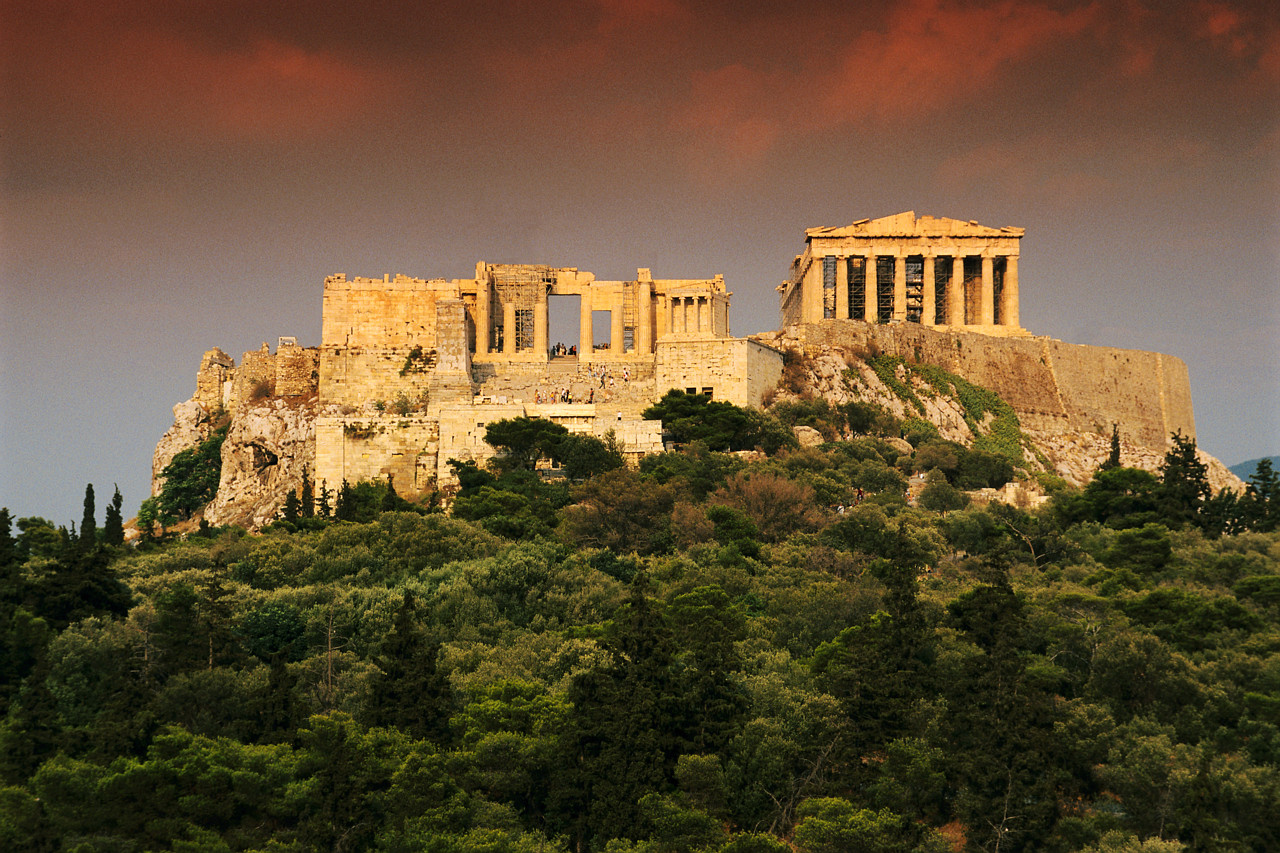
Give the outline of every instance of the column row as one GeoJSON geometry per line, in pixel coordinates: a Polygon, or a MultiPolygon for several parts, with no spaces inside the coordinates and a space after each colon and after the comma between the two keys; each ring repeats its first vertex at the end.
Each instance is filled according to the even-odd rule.
{"type": "Polygon", "coordinates": [[[814,271],[821,271],[821,280],[810,279],[816,287],[804,304],[810,322],[825,317],[864,320],[868,322],[916,322],[927,325],[986,325],[1019,326],[1018,256],[987,253],[981,255],[879,254],[871,251],[861,255],[828,256],[814,259],[814,271]]]}

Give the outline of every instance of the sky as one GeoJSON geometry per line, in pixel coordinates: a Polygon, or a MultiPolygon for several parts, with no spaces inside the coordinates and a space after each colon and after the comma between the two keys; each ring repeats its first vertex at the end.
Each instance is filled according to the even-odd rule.
{"type": "Polygon", "coordinates": [[[191,397],[202,352],[217,345],[236,357],[284,334],[318,346],[325,275],[470,277],[478,260],[575,266],[605,279],[630,279],[644,266],[657,278],[726,277],[735,335],[778,327],[777,286],[808,229],[905,212],[1024,227],[1020,265],[1021,323],[1032,332],[1070,342],[1166,352],[1188,363],[1200,447],[1230,464],[1280,451],[1280,5],[1268,0],[783,2],[592,0],[386,2],[262,0],[0,0],[0,507],[66,524],[79,519],[85,484],[95,484],[99,517],[116,483],[131,514],[148,494],[151,454],[179,402],[191,397]]]}

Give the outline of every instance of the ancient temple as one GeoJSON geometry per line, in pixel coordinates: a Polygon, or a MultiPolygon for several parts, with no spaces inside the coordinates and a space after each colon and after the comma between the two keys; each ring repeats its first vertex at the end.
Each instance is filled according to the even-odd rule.
{"type": "Polygon", "coordinates": [[[807,228],[805,250],[793,260],[788,278],[779,288],[783,324],[812,323],[827,319],[851,319],[874,323],[914,323],[1002,335],[1025,334],[1019,323],[1018,260],[1024,228],[983,226],[975,222],[916,215],[911,211],[873,220],[859,220],[847,226],[807,228]]]}

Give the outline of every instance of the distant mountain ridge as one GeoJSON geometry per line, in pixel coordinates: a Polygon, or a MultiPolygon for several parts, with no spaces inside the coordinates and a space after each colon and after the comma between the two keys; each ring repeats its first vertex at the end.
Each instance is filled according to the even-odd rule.
{"type": "Polygon", "coordinates": [[[1229,470],[1243,480],[1247,482],[1249,478],[1256,470],[1258,463],[1265,459],[1270,459],[1272,464],[1273,469],[1280,470],[1280,454],[1267,457],[1262,457],[1238,463],[1234,465],[1228,466],[1229,470]]]}

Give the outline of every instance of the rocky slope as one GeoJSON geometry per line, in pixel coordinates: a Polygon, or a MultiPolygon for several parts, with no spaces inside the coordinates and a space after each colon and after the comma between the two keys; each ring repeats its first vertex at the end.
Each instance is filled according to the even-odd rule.
{"type": "MultiPolygon", "coordinates": [[[[305,398],[267,398],[241,404],[230,419],[230,426],[221,451],[221,474],[216,498],[203,510],[202,517],[212,525],[236,524],[255,529],[269,523],[277,517],[288,493],[297,490],[315,468],[315,442],[314,425],[319,407],[314,396],[305,398]]],[[[158,443],[153,458],[152,495],[157,494],[163,485],[162,471],[179,451],[195,446],[210,435],[219,417],[226,417],[218,410],[210,410],[193,399],[174,406],[175,422],[158,443]]]]}
{"type": "MultiPolygon", "coordinates": [[[[792,354],[773,402],[821,397],[836,405],[856,401],[878,405],[899,419],[922,418],[934,424],[943,438],[970,446],[977,437],[965,416],[964,406],[955,395],[941,394],[900,364],[893,374],[899,388],[909,388],[914,394],[914,401],[885,382],[868,361],[865,349],[835,346],[814,347],[783,333],[775,333],[762,342],[792,354]]],[[[1064,429],[1032,429],[1024,426],[1021,431],[1030,444],[1023,456],[1027,472],[1048,471],[1079,487],[1085,485],[1110,452],[1110,434],[1064,429]]],[[[1121,439],[1121,464],[1157,473],[1166,451],[1121,439]]],[[[1241,490],[1244,484],[1217,459],[1200,450],[1197,455],[1206,464],[1210,483],[1215,492],[1221,489],[1241,490]]],[[[989,426],[989,422],[977,424],[980,433],[989,426]]]]}

